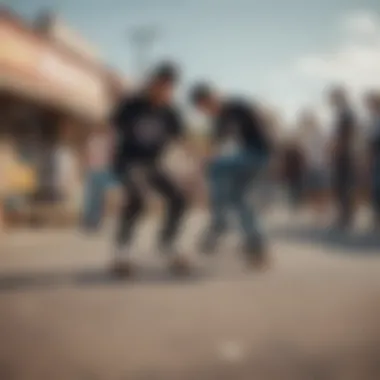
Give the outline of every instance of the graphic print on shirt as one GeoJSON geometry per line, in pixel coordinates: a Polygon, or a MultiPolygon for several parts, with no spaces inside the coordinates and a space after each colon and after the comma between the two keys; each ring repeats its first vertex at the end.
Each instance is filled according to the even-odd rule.
{"type": "Polygon", "coordinates": [[[135,123],[134,128],[134,132],[136,140],[143,146],[148,147],[158,145],[165,139],[165,131],[162,122],[159,118],[151,116],[146,116],[138,119],[135,123]]]}

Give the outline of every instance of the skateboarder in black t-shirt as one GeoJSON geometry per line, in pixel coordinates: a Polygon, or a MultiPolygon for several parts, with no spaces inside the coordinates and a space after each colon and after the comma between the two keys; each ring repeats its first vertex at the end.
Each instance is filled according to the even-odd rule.
{"type": "Polygon", "coordinates": [[[211,225],[202,244],[203,250],[207,252],[214,250],[218,239],[226,229],[228,223],[227,216],[229,211],[233,211],[238,217],[245,240],[244,251],[250,264],[261,266],[265,262],[266,254],[266,249],[263,236],[258,222],[258,218],[249,199],[250,187],[253,181],[268,163],[271,148],[268,136],[264,130],[263,122],[255,108],[241,100],[223,100],[206,84],[199,84],[193,90],[191,95],[192,101],[197,108],[214,118],[212,139],[215,151],[208,164],[207,173],[210,191],[211,225]]]}
{"type": "Polygon", "coordinates": [[[178,79],[177,69],[170,63],[160,65],[149,80],[146,90],[137,95],[123,99],[117,108],[113,116],[112,122],[117,131],[117,145],[115,150],[114,165],[113,169],[117,177],[122,184],[125,192],[125,198],[120,214],[116,237],[116,247],[114,261],[114,269],[119,273],[124,273],[130,269],[129,244],[134,234],[135,227],[144,209],[146,198],[144,193],[147,185],[157,192],[164,198],[166,205],[165,222],[162,229],[160,239],[160,248],[173,259],[172,263],[180,266],[185,263],[184,258],[179,256],[174,245],[174,241],[181,226],[181,222],[187,203],[184,195],[161,167],[159,161],[166,146],[171,142],[182,137],[184,133],[184,129],[178,113],[172,103],[173,92],[178,79]]]}

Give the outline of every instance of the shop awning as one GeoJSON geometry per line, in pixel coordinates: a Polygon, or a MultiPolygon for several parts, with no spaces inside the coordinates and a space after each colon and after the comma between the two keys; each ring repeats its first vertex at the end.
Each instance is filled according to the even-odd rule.
{"type": "Polygon", "coordinates": [[[0,46],[0,91],[8,91],[54,107],[68,113],[82,117],[90,121],[101,121],[108,115],[110,103],[108,88],[106,77],[96,70],[91,70],[80,62],[76,62],[72,57],[66,55],[50,41],[35,33],[30,29],[22,27],[11,19],[4,17],[0,17],[0,38],[2,42],[0,46]]]}

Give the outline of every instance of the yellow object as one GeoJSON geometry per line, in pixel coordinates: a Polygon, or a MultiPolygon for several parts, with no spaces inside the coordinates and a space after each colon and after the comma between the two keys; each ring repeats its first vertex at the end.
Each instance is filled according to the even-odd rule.
{"type": "Polygon", "coordinates": [[[2,167],[2,177],[0,187],[0,192],[3,194],[27,194],[35,190],[37,184],[36,177],[34,171],[29,167],[23,164],[16,162],[9,162],[2,167]]]}

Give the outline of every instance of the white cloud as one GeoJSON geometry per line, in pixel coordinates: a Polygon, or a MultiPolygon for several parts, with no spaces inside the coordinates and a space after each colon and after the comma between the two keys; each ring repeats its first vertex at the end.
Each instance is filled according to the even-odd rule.
{"type": "Polygon", "coordinates": [[[380,17],[376,14],[370,11],[362,10],[348,13],[342,17],[341,24],[344,30],[350,33],[364,35],[368,36],[378,34],[380,30],[380,17]]]}
{"type": "Polygon", "coordinates": [[[305,107],[314,109],[320,116],[327,128],[330,120],[330,110],[323,94],[324,89],[330,85],[341,84],[346,86],[352,92],[354,100],[359,100],[363,91],[371,89],[380,89],[380,14],[368,11],[358,11],[345,14],[336,22],[341,33],[342,40],[332,49],[296,57],[291,66],[283,66],[277,70],[271,70],[267,83],[266,96],[283,109],[286,121],[291,125],[295,124],[299,110],[305,107]]]}
{"type": "Polygon", "coordinates": [[[380,17],[374,13],[361,11],[363,12],[350,13],[344,17],[342,23],[345,40],[342,44],[330,52],[313,54],[299,58],[296,63],[296,71],[305,78],[317,80],[324,84],[335,83],[340,83],[348,86],[356,92],[361,92],[369,88],[380,88],[380,17]],[[371,36],[371,38],[359,39],[362,35],[371,36]]]}
{"type": "Polygon", "coordinates": [[[297,68],[301,74],[329,83],[330,82],[346,84],[355,90],[362,90],[369,87],[380,87],[380,46],[357,46],[353,45],[340,48],[336,53],[325,55],[321,54],[311,55],[300,59],[297,63],[297,68]]]}

